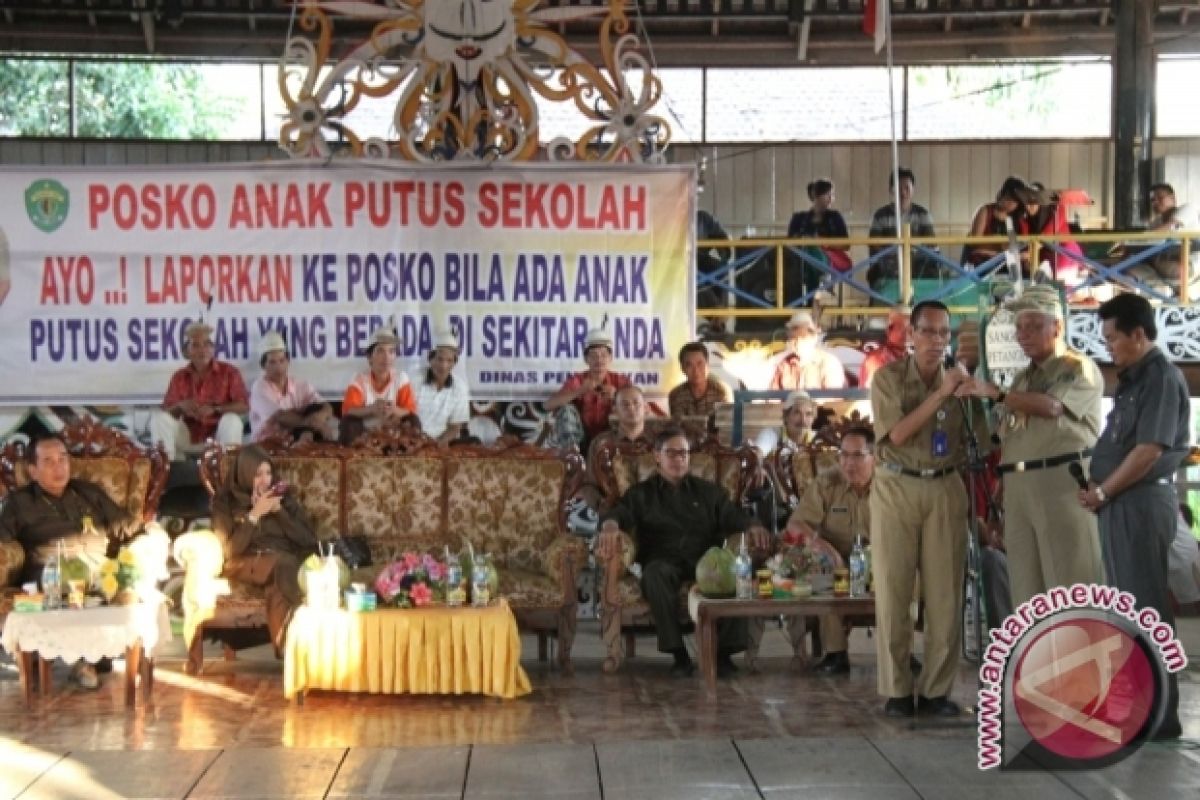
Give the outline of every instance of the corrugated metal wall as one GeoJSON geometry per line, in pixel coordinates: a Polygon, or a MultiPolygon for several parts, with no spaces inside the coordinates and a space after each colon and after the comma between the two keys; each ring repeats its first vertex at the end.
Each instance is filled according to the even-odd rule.
{"type": "MultiPolygon", "coordinates": [[[[677,162],[697,161],[701,153],[709,159],[701,207],[713,212],[731,234],[740,237],[750,225],[761,235],[782,234],[792,213],[810,205],[804,190],[809,181],[823,177],[835,181],[836,200],[853,233],[865,234],[874,209],[890,200],[886,183],[891,164],[890,145],[874,143],[751,144],[698,148],[687,144],[671,148],[671,159],[677,162]]],[[[1057,188],[1085,188],[1096,201],[1094,208],[1081,210],[1081,216],[1098,224],[1111,217],[1112,145],[1105,141],[1001,141],[971,142],[904,143],[900,147],[900,160],[917,174],[916,200],[930,209],[940,233],[964,233],[978,204],[989,201],[1010,173],[1057,188]]],[[[34,140],[0,139],[0,164],[158,164],[279,160],[284,156],[274,143],[202,143],[34,140]]],[[[1170,156],[1167,179],[1174,184],[1181,202],[1200,202],[1200,138],[1159,140],[1154,144],[1156,157],[1170,156]]]]}

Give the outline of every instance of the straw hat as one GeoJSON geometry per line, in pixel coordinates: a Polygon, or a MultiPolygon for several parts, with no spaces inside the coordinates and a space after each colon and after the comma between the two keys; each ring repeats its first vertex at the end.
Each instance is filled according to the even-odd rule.
{"type": "Polygon", "coordinates": [[[460,345],[453,331],[447,330],[435,332],[433,344],[433,350],[444,348],[451,349],[457,352],[460,350],[460,345]]]}
{"type": "Polygon", "coordinates": [[[1039,284],[1027,288],[1020,297],[1009,303],[1009,309],[1017,314],[1029,311],[1039,312],[1058,319],[1063,319],[1064,315],[1059,291],[1053,286],[1046,284],[1039,284]]]}
{"type": "Polygon", "coordinates": [[[258,353],[261,358],[272,352],[280,351],[287,352],[286,342],[281,334],[275,331],[265,334],[259,344],[258,353]]]}
{"type": "Polygon", "coordinates": [[[611,335],[602,327],[600,328],[594,328],[588,331],[585,340],[585,352],[595,346],[603,346],[607,348],[611,351],[613,346],[613,341],[611,335]]]}
{"type": "Polygon", "coordinates": [[[790,319],[786,322],[786,329],[791,330],[797,328],[806,327],[815,332],[820,330],[811,312],[806,310],[802,310],[794,313],[790,319]]]}
{"type": "Polygon", "coordinates": [[[794,407],[800,404],[806,404],[815,406],[816,404],[812,397],[807,392],[801,391],[793,391],[786,397],[783,407],[783,411],[789,411],[794,407]]]}

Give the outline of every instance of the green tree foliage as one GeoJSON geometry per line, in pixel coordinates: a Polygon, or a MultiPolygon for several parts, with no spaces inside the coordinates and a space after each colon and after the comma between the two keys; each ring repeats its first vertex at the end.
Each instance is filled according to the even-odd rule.
{"type": "MultiPolygon", "coordinates": [[[[206,80],[201,66],[192,64],[98,61],[76,61],[74,79],[76,135],[82,137],[107,138],[201,140],[218,138],[222,129],[237,113],[234,104],[206,80]]],[[[0,134],[23,136],[65,136],[70,134],[68,61],[0,60],[0,134]]]]}

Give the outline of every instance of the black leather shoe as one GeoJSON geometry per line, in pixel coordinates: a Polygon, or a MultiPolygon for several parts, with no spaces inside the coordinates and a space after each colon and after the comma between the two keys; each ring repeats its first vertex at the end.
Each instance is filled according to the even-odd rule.
{"type": "Polygon", "coordinates": [[[948,717],[960,716],[963,712],[959,705],[945,696],[930,698],[920,696],[917,703],[917,713],[925,715],[948,717]]]}
{"type": "Polygon", "coordinates": [[[719,651],[717,655],[716,668],[717,676],[721,678],[727,678],[732,676],[738,672],[738,668],[733,661],[730,653],[726,651],[719,651]]]}
{"type": "Polygon", "coordinates": [[[1159,727],[1150,738],[1151,741],[1167,741],[1179,739],[1182,735],[1182,728],[1178,717],[1171,719],[1165,719],[1159,727]]]}
{"type": "Polygon", "coordinates": [[[920,674],[923,668],[923,665],[921,661],[917,656],[910,654],[909,664],[911,673],[915,676],[920,674]]]}
{"type": "Polygon", "coordinates": [[[884,706],[883,712],[885,716],[898,718],[903,717],[909,717],[913,716],[915,709],[913,698],[910,696],[894,697],[887,700],[884,706]]]}
{"type": "Polygon", "coordinates": [[[851,671],[847,651],[828,653],[814,668],[814,672],[828,675],[847,674],[851,671]]]}
{"type": "Polygon", "coordinates": [[[689,659],[682,661],[678,660],[671,666],[670,671],[671,676],[684,678],[691,677],[695,672],[695,664],[689,659]]]}

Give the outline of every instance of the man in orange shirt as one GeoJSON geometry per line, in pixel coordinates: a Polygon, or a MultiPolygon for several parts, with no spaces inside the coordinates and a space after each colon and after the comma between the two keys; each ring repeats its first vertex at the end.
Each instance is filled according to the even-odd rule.
{"type": "Polygon", "coordinates": [[[908,330],[911,310],[906,306],[894,306],[888,315],[885,339],[881,346],[867,354],[861,366],[859,376],[859,388],[866,388],[870,386],[874,373],[881,367],[907,356],[909,341],[908,330]]]}
{"type": "Polygon", "coordinates": [[[348,445],[365,430],[374,430],[387,421],[402,419],[416,413],[416,402],[412,386],[407,375],[394,367],[399,339],[393,329],[381,328],[375,331],[366,352],[369,370],[356,375],[347,388],[342,402],[342,441],[348,445]]]}

